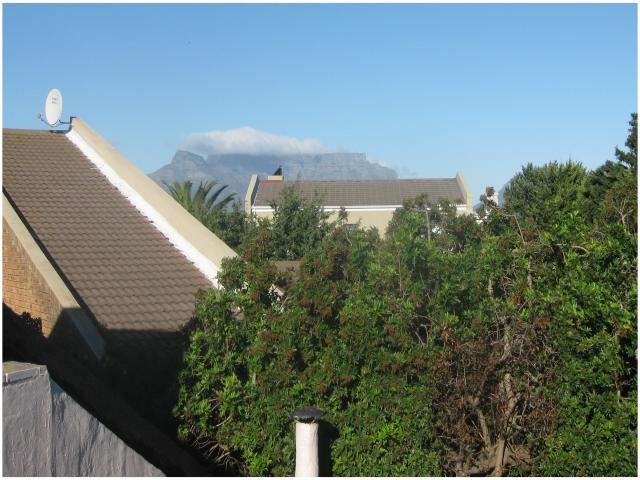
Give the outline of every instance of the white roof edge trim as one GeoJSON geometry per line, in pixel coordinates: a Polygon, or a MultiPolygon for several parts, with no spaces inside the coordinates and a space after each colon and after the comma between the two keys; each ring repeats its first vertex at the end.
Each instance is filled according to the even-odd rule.
{"type": "MultiPolygon", "coordinates": [[[[348,206],[344,207],[346,211],[351,212],[391,212],[403,206],[401,205],[395,205],[393,206],[386,205],[382,206],[348,206]]],[[[252,209],[254,212],[265,213],[273,212],[273,208],[269,206],[253,206],[252,209]]],[[[324,211],[338,211],[343,207],[335,206],[323,206],[324,211]]],[[[457,210],[466,209],[466,204],[455,204],[457,210]]]]}
{"type": "MultiPolygon", "coordinates": [[[[385,205],[383,206],[346,206],[343,208],[347,211],[393,211],[403,206],[401,205],[393,206],[385,205]]],[[[273,208],[269,206],[253,206],[252,209],[256,211],[263,212],[269,212],[273,211],[273,208]]],[[[322,206],[323,209],[327,211],[337,211],[341,209],[341,206],[322,206]]]]}
{"type": "Polygon", "coordinates": [[[115,171],[76,131],[70,130],[66,135],[69,140],[90,160],[107,179],[132,205],[154,225],[162,235],[166,237],[174,247],[184,255],[212,283],[214,287],[218,287],[217,277],[219,269],[215,264],[198,250],[175,229],[168,223],[166,219],[133,188],[123,179],[115,171]]]}

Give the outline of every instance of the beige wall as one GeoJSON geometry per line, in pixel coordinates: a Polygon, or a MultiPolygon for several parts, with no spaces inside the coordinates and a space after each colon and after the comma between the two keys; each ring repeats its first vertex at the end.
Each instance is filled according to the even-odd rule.
{"type": "MultiPolygon", "coordinates": [[[[359,221],[362,228],[376,227],[382,237],[385,234],[388,224],[392,218],[394,211],[371,211],[351,211],[346,214],[348,214],[347,223],[351,224],[355,224],[359,221]]],[[[260,218],[267,218],[272,219],[273,214],[270,210],[269,212],[256,212],[256,216],[260,218]]],[[[338,218],[338,212],[331,212],[330,220],[333,221],[338,218]]]]}
{"type": "MultiPolygon", "coordinates": [[[[361,227],[365,229],[373,227],[377,228],[381,237],[384,237],[389,223],[393,217],[394,211],[355,211],[347,211],[347,223],[355,224],[359,221],[361,227]]],[[[267,218],[271,219],[273,215],[272,211],[259,211],[255,214],[260,218],[267,218]]],[[[467,213],[467,206],[458,206],[457,213],[458,215],[467,213]]],[[[331,212],[330,220],[336,220],[338,216],[338,211],[331,212]]]]}
{"type": "Polygon", "coordinates": [[[456,180],[460,189],[463,193],[463,198],[461,199],[465,202],[466,206],[465,210],[467,214],[473,214],[473,196],[464,176],[461,172],[456,172],[456,180]]]}
{"type": "MultiPolygon", "coordinates": [[[[360,227],[365,228],[376,227],[382,237],[387,230],[387,227],[393,216],[393,212],[347,212],[347,223],[358,223],[360,220],[360,227]]],[[[256,216],[259,218],[273,218],[273,212],[269,211],[270,212],[256,212],[256,216]]],[[[338,219],[338,212],[332,212],[329,218],[332,221],[338,219]]]]}
{"type": "MultiPolygon", "coordinates": [[[[384,236],[386,232],[388,225],[392,218],[394,213],[393,211],[371,212],[357,212],[347,212],[348,216],[347,223],[354,224],[360,222],[361,227],[366,229],[373,227],[377,228],[380,236],[384,236]]],[[[331,220],[337,219],[339,213],[335,212],[331,214],[331,220]]]]}

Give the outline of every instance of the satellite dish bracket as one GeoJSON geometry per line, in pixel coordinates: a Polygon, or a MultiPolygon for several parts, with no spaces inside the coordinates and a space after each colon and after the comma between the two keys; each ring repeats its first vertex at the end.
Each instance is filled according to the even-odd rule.
{"type": "Polygon", "coordinates": [[[59,120],[55,123],[54,124],[50,124],[44,119],[43,115],[39,113],[37,116],[37,118],[47,125],[51,127],[56,127],[60,125],[66,124],[70,125],[71,123],[71,117],[69,121],[67,121],[67,122],[59,120]]]}

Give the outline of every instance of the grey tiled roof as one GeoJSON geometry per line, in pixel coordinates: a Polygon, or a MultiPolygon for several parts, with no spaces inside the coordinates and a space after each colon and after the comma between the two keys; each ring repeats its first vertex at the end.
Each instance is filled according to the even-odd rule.
{"type": "Polygon", "coordinates": [[[280,193],[285,185],[296,185],[304,197],[308,198],[319,197],[323,205],[328,206],[400,206],[405,200],[413,198],[421,194],[426,193],[431,201],[435,202],[444,199],[454,203],[461,204],[465,203],[465,197],[458,184],[456,178],[446,178],[444,179],[412,179],[390,180],[326,181],[260,181],[254,203],[255,206],[268,206],[279,197],[280,193]]]}
{"type": "Polygon", "coordinates": [[[118,191],[65,135],[57,132],[3,129],[3,189],[78,299],[90,312],[101,326],[110,330],[122,330],[142,332],[176,332],[190,320],[194,310],[196,291],[201,288],[210,288],[212,283],[183,255],[135,208],[118,191]]]}

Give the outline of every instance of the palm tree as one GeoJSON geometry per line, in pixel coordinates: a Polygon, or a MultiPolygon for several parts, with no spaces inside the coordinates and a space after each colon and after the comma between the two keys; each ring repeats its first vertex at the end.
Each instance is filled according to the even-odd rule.
{"type": "Polygon", "coordinates": [[[165,182],[164,183],[170,194],[177,202],[197,219],[206,226],[210,228],[210,226],[215,219],[233,199],[235,194],[228,195],[217,202],[218,198],[227,185],[225,185],[212,192],[217,183],[216,181],[201,182],[194,195],[191,190],[193,186],[192,181],[188,180],[181,183],[176,181],[171,185],[165,182]]]}

